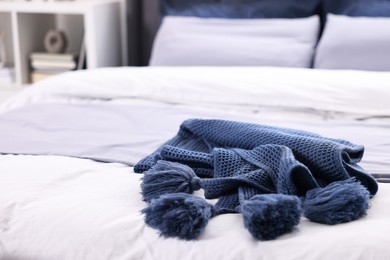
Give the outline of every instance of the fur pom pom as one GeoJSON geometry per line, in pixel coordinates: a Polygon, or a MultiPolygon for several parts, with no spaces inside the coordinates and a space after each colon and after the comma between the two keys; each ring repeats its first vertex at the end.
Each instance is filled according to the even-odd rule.
{"type": "Polygon", "coordinates": [[[195,174],[193,170],[189,167],[185,165],[178,163],[160,160],[150,169],[146,171],[142,179],[141,189],[141,193],[144,201],[149,202],[153,199],[158,197],[163,194],[172,193],[176,193],[180,192],[187,193],[191,194],[194,190],[200,190],[200,180],[195,174]]]}
{"type": "Polygon", "coordinates": [[[215,215],[215,210],[213,206],[200,197],[196,197],[185,193],[178,193],[174,194],[165,194],[156,199],[152,200],[149,206],[142,210],[142,213],[145,214],[145,223],[151,227],[159,230],[161,236],[170,237],[177,237],[181,239],[187,239],[185,240],[195,239],[202,233],[211,217],[215,215]]]}
{"type": "Polygon", "coordinates": [[[292,231],[297,224],[299,223],[301,214],[301,202],[299,198],[295,196],[276,194],[266,194],[262,195],[256,195],[250,199],[243,202],[240,209],[244,219],[244,224],[254,238],[261,240],[269,240],[274,239],[279,236],[292,231]]]}
{"type": "Polygon", "coordinates": [[[306,197],[303,203],[303,209],[305,217],[314,222],[322,223],[331,225],[340,223],[349,222],[360,218],[366,215],[366,212],[369,207],[369,199],[370,195],[367,189],[358,182],[353,179],[347,179],[349,180],[334,182],[323,188],[318,188],[307,191],[306,197]]]}

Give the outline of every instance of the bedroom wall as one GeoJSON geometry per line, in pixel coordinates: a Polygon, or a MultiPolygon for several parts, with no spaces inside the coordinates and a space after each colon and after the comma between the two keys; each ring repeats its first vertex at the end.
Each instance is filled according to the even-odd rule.
{"type": "MultiPolygon", "coordinates": [[[[116,0],[120,2],[121,8],[120,6],[121,14],[121,29],[122,41],[121,43],[123,47],[122,48],[122,52],[124,56],[123,59],[123,64],[126,65],[135,65],[133,58],[134,58],[133,55],[130,55],[129,50],[130,49],[129,44],[128,33],[129,35],[128,22],[128,11],[127,6],[132,6],[134,1],[134,3],[138,1],[130,0],[116,0]]],[[[79,1],[88,1],[92,2],[97,0],[76,0],[79,1]]],[[[62,21],[60,21],[60,23],[65,23],[62,21]]],[[[133,33],[132,30],[131,33],[133,33]]]]}

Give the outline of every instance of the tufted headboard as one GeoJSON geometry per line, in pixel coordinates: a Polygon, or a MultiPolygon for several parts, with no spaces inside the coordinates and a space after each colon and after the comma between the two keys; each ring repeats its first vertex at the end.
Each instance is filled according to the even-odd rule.
{"type": "MultiPolygon", "coordinates": [[[[161,22],[162,16],[164,12],[172,15],[166,7],[161,6],[161,0],[127,0],[128,25],[129,43],[129,60],[131,64],[140,65],[147,65],[149,60],[154,39],[157,31],[161,22]]],[[[212,3],[223,6],[225,4],[244,4],[247,2],[252,2],[255,0],[184,0],[181,2],[176,0],[170,1],[169,0],[164,2],[173,3],[174,9],[178,7],[184,9],[189,5],[199,5],[212,3]]],[[[317,8],[319,0],[306,1],[310,7],[305,6],[302,11],[300,9],[302,5],[299,0],[280,0],[276,1],[268,1],[271,9],[272,9],[272,5],[280,5],[284,2],[296,2],[299,7],[295,10],[293,10],[292,16],[296,16],[298,11],[298,16],[307,16],[301,13],[303,12],[307,12],[308,8],[312,9],[317,8]]],[[[207,17],[211,14],[206,13],[202,13],[202,10],[194,15],[207,17]]],[[[246,14],[238,13],[236,18],[242,18],[242,16],[246,16],[246,14]]],[[[271,13],[269,18],[276,17],[271,13]]],[[[286,13],[284,16],[288,17],[290,15],[286,13]]],[[[215,13],[211,15],[215,17],[215,13]]],[[[175,12],[173,15],[177,15],[175,12]]]]}
{"type": "MultiPolygon", "coordinates": [[[[164,14],[185,16],[218,17],[223,17],[227,10],[223,10],[226,6],[231,5],[242,6],[248,4],[258,3],[257,9],[261,6],[261,14],[252,13],[247,17],[248,13],[235,12],[236,8],[228,14],[228,18],[290,18],[306,17],[317,13],[321,19],[321,34],[324,27],[327,15],[331,13],[334,14],[345,15],[349,17],[363,16],[368,17],[390,17],[390,1],[378,0],[127,0],[127,13],[129,53],[129,65],[148,65],[154,39],[164,14]],[[287,10],[280,17],[282,8],[287,10]],[[215,8],[211,11],[207,8],[211,5],[215,8]],[[277,9],[277,14],[272,12],[277,9]],[[190,13],[186,12],[190,9],[190,13]]],[[[364,41],[371,36],[362,35],[360,41],[364,41]]],[[[347,50],[348,48],[353,45],[347,45],[347,50]]],[[[379,35],[385,32],[378,32],[379,35]]],[[[371,43],[366,44],[368,47],[371,43]]]]}

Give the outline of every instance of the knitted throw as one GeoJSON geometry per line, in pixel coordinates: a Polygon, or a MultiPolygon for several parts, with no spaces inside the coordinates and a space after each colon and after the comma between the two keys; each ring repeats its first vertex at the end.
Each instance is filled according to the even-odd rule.
{"type": "Polygon", "coordinates": [[[217,213],[232,212],[238,212],[239,204],[257,194],[277,193],[282,194],[304,196],[308,190],[319,187],[323,187],[335,181],[341,181],[354,177],[364,185],[372,196],[376,194],[378,187],[373,177],[357,165],[363,155],[364,147],[341,139],[334,139],[303,131],[230,121],[190,119],[182,123],[178,134],[150,155],[140,161],[134,168],[135,173],[141,173],[148,170],[155,165],[158,160],[172,161],[184,164],[192,168],[199,178],[205,178],[202,184],[206,198],[219,198],[216,207],[217,213]]]}

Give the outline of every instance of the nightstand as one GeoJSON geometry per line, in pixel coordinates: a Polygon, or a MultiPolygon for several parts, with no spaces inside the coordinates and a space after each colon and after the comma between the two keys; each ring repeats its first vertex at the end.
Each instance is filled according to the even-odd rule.
{"type": "Polygon", "coordinates": [[[14,84],[9,85],[16,87],[29,84],[30,72],[30,62],[29,58],[31,53],[44,51],[44,36],[50,30],[55,29],[64,31],[68,37],[68,48],[72,52],[78,52],[81,48],[80,43],[84,43],[86,54],[86,68],[109,67],[126,65],[126,51],[123,18],[121,11],[122,0],[105,0],[79,1],[50,1],[46,2],[30,1],[31,2],[18,1],[0,2],[0,31],[3,35],[3,43],[7,60],[13,68],[14,74],[14,84]]]}

